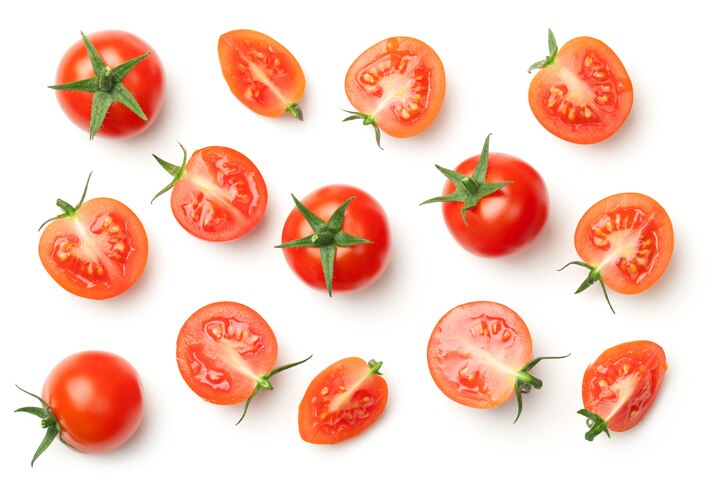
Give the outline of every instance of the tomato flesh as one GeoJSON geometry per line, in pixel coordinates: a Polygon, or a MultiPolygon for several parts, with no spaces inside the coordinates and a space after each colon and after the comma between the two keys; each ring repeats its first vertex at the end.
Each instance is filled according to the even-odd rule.
{"type": "Polygon", "coordinates": [[[188,319],[179,332],[176,355],[180,373],[187,384],[201,398],[216,404],[236,404],[249,398],[261,377],[272,369],[276,361],[278,353],[277,341],[273,332],[264,319],[252,309],[244,305],[232,302],[217,302],[201,308],[188,319]]]}

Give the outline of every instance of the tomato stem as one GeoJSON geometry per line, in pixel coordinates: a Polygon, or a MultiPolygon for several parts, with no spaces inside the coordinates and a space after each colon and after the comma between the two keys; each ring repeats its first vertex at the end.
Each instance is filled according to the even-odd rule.
{"type": "Polygon", "coordinates": [[[383,149],[380,143],[381,139],[381,133],[378,125],[373,115],[367,114],[361,112],[344,110],[342,111],[352,114],[341,121],[346,122],[352,120],[356,120],[361,119],[364,126],[371,125],[375,132],[376,143],[380,149],[383,149]]]}
{"type": "Polygon", "coordinates": [[[612,312],[615,314],[615,312],[610,301],[604,281],[600,272],[600,267],[596,267],[581,261],[573,261],[568,263],[556,271],[561,271],[571,265],[581,266],[590,270],[586,278],[574,293],[579,294],[597,282],[601,285],[604,296],[612,312]]]}
{"type": "Polygon", "coordinates": [[[576,412],[586,417],[589,430],[585,435],[585,439],[588,441],[593,441],[598,434],[605,433],[610,439],[611,435],[607,426],[607,421],[598,415],[585,409],[582,409],[576,412]]]}
{"type": "Polygon", "coordinates": [[[16,385],[19,390],[33,397],[39,401],[41,405],[40,407],[24,407],[16,409],[15,412],[24,412],[35,416],[41,418],[40,428],[47,429],[43,439],[35,452],[31,461],[31,468],[37,459],[52,443],[57,436],[64,444],[69,445],[62,438],[62,430],[57,418],[47,402],[40,397],[23,389],[16,385]]]}
{"type": "Polygon", "coordinates": [[[525,364],[520,370],[516,372],[515,391],[518,409],[514,424],[515,424],[521,415],[523,406],[522,395],[530,392],[531,388],[538,389],[542,389],[543,381],[528,372],[540,362],[540,361],[548,359],[560,359],[570,357],[570,352],[568,355],[560,356],[542,356],[534,359],[525,364]]]}
{"type": "Polygon", "coordinates": [[[303,114],[301,109],[297,103],[288,103],[286,106],[285,113],[288,113],[298,120],[303,121],[303,114]]]}
{"type": "Polygon", "coordinates": [[[379,362],[373,359],[368,362],[369,372],[372,375],[381,375],[383,374],[379,371],[383,363],[381,361],[379,362]]]}
{"type": "Polygon", "coordinates": [[[187,152],[185,148],[181,143],[177,141],[183,152],[183,157],[182,164],[179,166],[175,165],[164,160],[153,154],[152,155],[156,160],[173,178],[171,182],[155,195],[151,201],[151,204],[157,198],[175,186],[184,176],[187,163],[187,152]]]}
{"type": "Polygon", "coordinates": [[[39,231],[47,224],[53,221],[63,218],[72,218],[84,202],[87,193],[89,182],[93,172],[91,171],[87,179],[84,189],[83,193],[79,202],[74,206],[73,206],[61,199],[57,199],[56,205],[63,210],[63,213],[47,220],[43,222],[40,226],[38,230],[39,231]]]}
{"type": "Polygon", "coordinates": [[[531,73],[531,71],[537,69],[541,69],[547,67],[555,62],[558,52],[558,48],[556,40],[551,29],[549,27],[548,32],[548,42],[549,54],[544,60],[536,62],[528,68],[528,73],[531,73]]]}

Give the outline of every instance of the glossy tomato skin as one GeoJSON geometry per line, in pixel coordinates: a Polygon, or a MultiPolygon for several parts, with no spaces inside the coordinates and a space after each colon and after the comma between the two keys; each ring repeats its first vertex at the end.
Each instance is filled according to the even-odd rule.
{"type": "Polygon", "coordinates": [[[212,146],[195,151],[188,162],[184,175],[174,187],[171,196],[171,205],[174,216],[182,227],[191,234],[203,240],[223,242],[238,239],[256,227],[265,213],[268,197],[267,187],[259,170],[253,162],[240,152],[226,147],[212,146]]]}
{"type": "Polygon", "coordinates": [[[672,222],[663,207],[653,199],[640,193],[620,193],[603,199],[593,205],[581,218],[575,232],[575,244],[576,250],[583,261],[598,269],[606,286],[617,292],[624,294],[634,294],[644,291],[656,283],[668,266],[674,249],[674,234],[672,222]]]}
{"type": "MultiPolygon", "coordinates": [[[[347,207],[342,228],[344,232],[372,241],[372,243],[337,248],[334,267],[333,287],[335,292],[363,289],[375,281],[385,269],[389,261],[391,248],[390,231],[387,217],[381,205],[368,193],[358,188],[347,185],[328,185],[313,192],[303,199],[301,203],[326,222],[335,210],[350,197],[355,198],[347,207]]],[[[283,248],[285,259],[294,272],[308,285],[319,290],[326,290],[326,284],[320,258],[320,248],[283,248]]],[[[313,230],[296,207],[288,216],[282,231],[282,243],[313,235],[313,230]]]]}
{"type": "Polygon", "coordinates": [[[434,120],[440,111],[444,98],[446,86],[446,79],[442,61],[432,48],[418,39],[401,36],[382,40],[365,51],[352,63],[346,75],[345,90],[350,103],[360,112],[372,116],[381,130],[394,137],[403,138],[418,134],[427,128],[434,120]]]}
{"type": "Polygon", "coordinates": [[[223,76],[234,96],[252,111],[264,116],[276,117],[285,113],[289,105],[297,102],[302,97],[305,87],[305,79],[301,66],[289,50],[268,35],[252,30],[234,30],[220,36],[218,44],[218,54],[223,76]]]}
{"type": "Polygon", "coordinates": [[[134,433],[139,426],[143,415],[143,402],[142,385],[139,375],[130,363],[115,354],[99,351],[87,351],[74,354],[61,361],[49,374],[43,387],[42,396],[53,411],[61,426],[63,439],[74,448],[87,453],[94,453],[111,451],[125,443],[134,433]]]}
{"type": "Polygon", "coordinates": [[[435,383],[446,396],[459,403],[474,408],[490,408],[498,406],[512,397],[515,391],[516,378],[511,373],[524,367],[532,359],[532,341],[527,325],[513,310],[499,303],[480,301],[459,305],[445,314],[436,325],[430,337],[427,350],[428,367],[435,383]]]}
{"type": "MultiPolygon", "coordinates": [[[[136,100],[147,117],[148,123],[117,101],[112,104],[100,128],[98,135],[111,138],[128,138],[136,135],[148,128],[158,116],[163,104],[165,95],[165,76],[163,66],[158,55],[151,46],[137,36],[124,31],[108,30],[87,35],[105,63],[111,68],[151,51],[150,55],[135,66],[125,77],[122,82],[136,100]]],[[[94,72],[84,44],[80,39],[68,49],[62,58],[56,74],[56,85],[94,77],[94,72]]],[[[56,94],[59,104],[68,118],[83,130],[89,131],[90,118],[93,94],[86,92],[57,90],[56,94]]]]}
{"type": "MultiPolygon", "coordinates": [[[[490,153],[486,178],[487,183],[513,181],[507,186],[481,199],[474,208],[466,212],[467,225],[460,214],[464,203],[456,202],[448,202],[442,203],[443,216],[448,229],[458,243],[468,251],[479,256],[500,256],[514,253],[531,243],[541,231],[547,219],[549,206],[549,198],[546,186],[540,174],[528,164],[517,158],[506,154],[490,153]]],[[[479,156],[473,156],[464,161],[454,170],[461,174],[472,175],[479,160],[479,156]]],[[[453,183],[447,180],[443,189],[443,196],[453,193],[456,189],[453,183]]]]}
{"type": "Polygon", "coordinates": [[[605,140],[619,129],[630,113],[633,103],[633,87],[629,76],[621,60],[605,43],[590,37],[579,37],[569,41],[561,48],[554,63],[541,69],[532,80],[529,90],[529,103],[533,113],[542,126],[557,137],[574,143],[589,144],[605,140]]]}
{"type": "Polygon", "coordinates": [[[325,369],[312,380],[299,406],[298,419],[300,435],[304,441],[316,444],[336,444],[350,439],[369,429],[377,420],[385,409],[388,398],[388,385],[380,374],[371,373],[369,364],[360,358],[350,357],[336,362],[325,369]]]}
{"type": "Polygon", "coordinates": [[[619,432],[627,430],[638,424],[651,408],[659,392],[667,366],[665,353],[659,345],[650,341],[640,340],[620,344],[604,351],[585,371],[582,386],[582,396],[585,408],[597,415],[607,422],[608,430],[619,432]]]}
{"type": "Polygon", "coordinates": [[[234,302],[216,302],[203,307],[190,316],[180,330],[177,340],[176,358],[180,373],[186,383],[198,396],[211,403],[223,405],[235,404],[248,400],[255,388],[259,378],[272,370],[277,359],[278,349],[276,338],[271,328],[259,314],[248,306],[234,302]]]}
{"type": "Polygon", "coordinates": [[[119,295],[127,290],[137,282],[144,270],[148,256],[148,239],[142,223],[131,209],[117,200],[106,198],[96,198],[83,203],[73,216],[59,219],[52,222],[45,228],[40,238],[38,250],[42,264],[51,277],[64,289],[81,297],[93,299],[106,299],[119,295]]]}

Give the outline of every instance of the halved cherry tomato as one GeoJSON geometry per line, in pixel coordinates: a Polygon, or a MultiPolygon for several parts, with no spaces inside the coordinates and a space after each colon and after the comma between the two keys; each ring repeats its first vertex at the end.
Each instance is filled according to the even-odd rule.
{"type": "Polygon", "coordinates": [[[244,416],[253,397],[262,389],[273,389],[269,379],[277,373],[299,364],[306,360],[274,368],[278,353],[276,337],[271,328],[259,314],[248,306],[233,302],[216,302],[203,307],[190,316],[182,327],[177,338],[176,357],[179,370],[185,382],[198,396],[211,403],[225,405],[247,402],[240,421],[244,416]]]}
{"type": "Polygon", "coordinates": [[[576,293],[579,293],[597,282],[601,282],[607,301],[606,286],[617,292],[624,294],[633,294],[641,292],[655,284],[665,271],[670,261],[674,246],[674,233],[672,223],[664,208],[651,198],[640,193],[622,193],[607,197],[594,204],[581,218],[575,232],[575,248],[583,262],[572,262],[567,265],[574,264],[586,267],[591,271],[576,293]]]}
{"type": "Polygon", "coordinates": [[[601,41],[590,37],[581,37],[570,40],[559,51],[553,34],[549,29],[549,56],[544,60],[533,64],[529,70],[540,69],[531,82],[528,95],[530,107],[538,121],[550,132],[560,138],[574,143],[589,144],[603,141],[619,129],[629,115],[633,102],[633,86],[624,65],[613,51],[601,41]]]}
{"type": "Polygon", "coordinates": [[[585,371],[582,386],[584,409],[577,411],[588,418],[590,430],[585,435],[586,440],[591,441],[603,431],[610,437],[609,430],[619,432],[626,431],[639,423],[651,408],[659,391],[667,366],[665,354],[662,348],[654,342],[640,340],[620,344],[604,351],[585,371]]]}
{"type": "Polygon", "coordinates": [[[442,105],[445,93],[446,81],[443,65],[435,51],[422,41],[408,37],[391,37],[374,45],[361,54],[351,65],[345,78],[345,88],[348,99],[357,111],[345,120],[362,119],[364,124],[375,127],[379,146],[379,129],[394,137],[403,138],[415,135],[426,129],[436,117],[442,105]]]}
{"type": "Polygon", "coordinates": [[[439,320],[430,337],[427,350],[427,359],[430,372],[435,383],[446,396],[459,403],[474,408],[493,408],[508,400],[515,394],[518,404],[517,420],[522,410],[522,395],[532,388],[541,389],[542,381],[528,372],[543,359],[553,359],[562,357],[540,357],[532,360],[532,341],[527,325],[513,310],[499,303],[481,301],[462,304],[452,309],[439,320]]]}
{"type": "Polygon", "coordinates": [[[265,182],[258,168],[243,154],[230,148],[215,146],[203,148],[194,152],[187,164],[186,149],[182,146],[184,158],[181,166],[176,166],[154,156],[164,169],[174,177],[173,181],[157,194],[154,199],[172,188],[171,205],[174,216],[182,227],[191,234],[199,238],[210,241],[230,241],[242,237],[256,226],[263,216],[267,205],[268,194],[265,182]]]}
{"type": "Polygon", "coordinates": [[[61,287],[78,296],[93,299],[106,299],[119,295],[131,287],[143,273],[148,255],[148,240],[142,223],[130,208],[115,199],[97,198],[84,202],[88,183],[82,197],[75,207],[59,199],[57,205],[65,212],[52,219],[41,235],[38,249],[41,262],[48,273],[61,287]]]}
{"type": "Polygon", "coordinates": [[[360,434],[374,424],[385,409],[388,397],[388,385],[379,371],[382,363],[373,360],[368,363],[358,357],[350,357],[339,361],[326,368],[312,380],[299,406],[298,419],[300,436],[307,442],[318,444],[333,444],[343,442],[360,434]]]}
{"type": "Polygon", "coordinates": [[[27,407],[16,410],[38,416],[43,420],[42,425],[46,430],[45,438],[33,457],[33,463],[57,437],[72,447],[85,453],[107,452],[124,444],[134,433],[139,426],[143,415],[143,397],[140,377],[131,364],[124,359],[112,353],[97,351],[87,351],[71,355],[58,363],[48,376],[43,387],[42,398],[23,390],[41,403],[41,407],[27,407]]]}
{"type": "Polygon", "coordinates": [[[305,78],[301,67],[293,55],[283,46],[271,37],[253,30],[234,30],[220,36],[218,44],[218,54],[223,75],[233,94],[246,106],[253,111],[264,116],[275,117],[288,113],[302,121],[302,112],[297,103],[302,96],[305,86],[305,78]]]}

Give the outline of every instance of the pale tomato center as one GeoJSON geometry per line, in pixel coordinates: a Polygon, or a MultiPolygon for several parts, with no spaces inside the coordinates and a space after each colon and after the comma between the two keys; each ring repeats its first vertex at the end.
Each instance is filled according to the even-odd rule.
{"type": "Polygon", "coordinates": [[[368,418],[378,401],[373,392],[362,387],[370,375],[366,372],[362,372],[358,377],[351,381],[347,381],[339,374],[333,374],[325,383],[318,394],[312,397],[311,401],[314,413],[314,427],[325,426],[335,427],[341,424],[353,426],[358,420],[368,418]]]}
{"type": "Polygon", "coordinates": [[[239,62],[237,66],[239,79],[245,86],[244,97],[250,101],[261,102],[271,94],[283,102],[287,102],[284,96],[275,86],[288,78],[289,74],[283,66],[283,58],[270,46],[255,44],[245,39],[241,48],[236,49],[239,62]]]}

